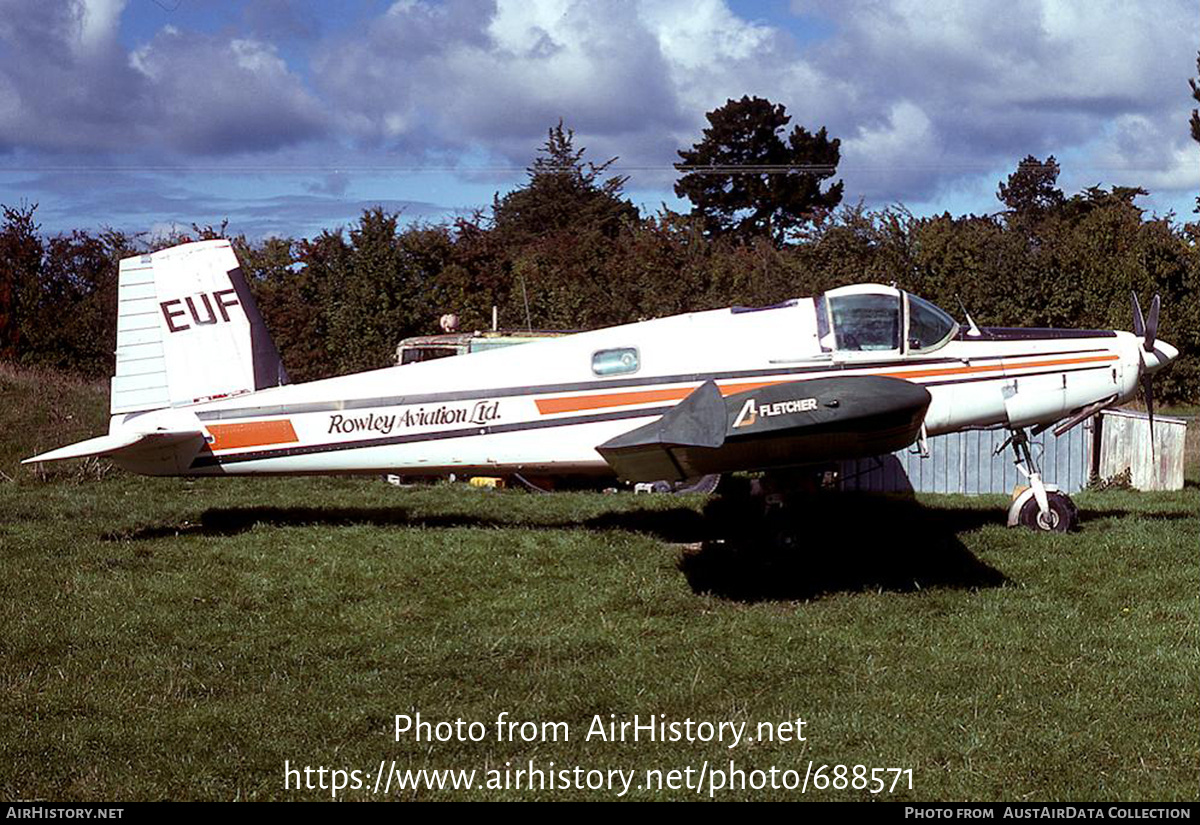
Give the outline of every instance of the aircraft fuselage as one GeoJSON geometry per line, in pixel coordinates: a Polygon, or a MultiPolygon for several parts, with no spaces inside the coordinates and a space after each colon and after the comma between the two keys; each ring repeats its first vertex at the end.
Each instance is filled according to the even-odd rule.
{"type": "Polygon", "coordinates": [[[926,387],[932,398],[923,422],[929,436],[968,428],[1015,427],[1056,421],[1081,408],[1111,396],[1123,401],[1136,393],[1141,340],[1126,332],[986,329],[976,337],[957,329],[948,341],[929,351],[839,349],[822,326],[823,301],[803,298],[772,308],[713,310],[636,323],[498,350],[258,391],[224,399],[130,415],[114,415],[113,429],[203,430],[209,444],[185,466],[113,457],[125,469],[151,474],[460,473],[609,474],[612,470],[595,447],[658,418],[711,379],[725,396],[774,385],[831,377],[880,376],[902,379],[926,387]]]}

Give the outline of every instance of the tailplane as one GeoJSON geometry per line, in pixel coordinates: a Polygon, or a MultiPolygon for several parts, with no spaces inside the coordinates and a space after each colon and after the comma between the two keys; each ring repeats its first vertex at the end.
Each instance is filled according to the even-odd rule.
{"type": "Polygon", "coordinates": [[[142,432],[126,430],[86,440],[23,460],[22,464],[65,460],[74,458],[95,457],[109,458],[126,469],[152,475],[168,475],[184,473],[206,442],[204,433],[199,430],[142,432]]]}

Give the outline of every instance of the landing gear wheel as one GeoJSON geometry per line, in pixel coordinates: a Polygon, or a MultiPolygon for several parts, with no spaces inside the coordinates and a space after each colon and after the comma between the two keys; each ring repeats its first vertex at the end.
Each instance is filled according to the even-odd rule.
{"type": "Polygon", "coordinates": [[[765,541],[765,546],[782,553],[790,553],[798,551],[800,544],[800,535],[794,514],[784,507],[774,507],[763,517],[760,529],[765,541]]]}
{"type": "Polygon", "coordinates": [[[1063,533],[1071,531],[1077,527],[1079,519],[1078,509],[1070,497],[1060,491],[1048,491],[1049,513],[1042,514],[1036,500],[1033,496],[1022,506],[1019,516],[1019,524],[1028,528],[1048,532],[1058,532],[1063,533]]]}
{"type": "Polygon", "coordinates": [[[718,486],[722,478],[720,474],[711,474],[676,483],[673,492],[677,494],[687,494],[691,493],[710,494],[714,492],[718,486]]]}
{"type": "Polygon", "coordinates": [[[656,493],[683,494],[696,493],[709,494],[715,491],[721,479],[721,474],[710,474],[676,482],[658,481],[653,483],[652,490],[656,493]]]}

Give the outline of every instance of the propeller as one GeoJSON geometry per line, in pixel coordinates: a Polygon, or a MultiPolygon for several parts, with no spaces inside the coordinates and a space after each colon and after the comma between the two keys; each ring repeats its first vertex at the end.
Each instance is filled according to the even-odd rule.
{"type": "MultiPolygon", "coordinates": [[[[1155,294],[1152,300],[1148,317],[1144,317],[1136,292],[1132,293],[1134,334],[1143,338],[1143,352],[1140,365],[1141,381],[1147,407],[1151,439],[1151,454],[1154,455],[1154,418],[1153,369],[1150,369],[1145,353],[1154,354],[1161,302],[1159,294],[1155,294]]],[[[1156,356],[1155,362],[1156,368],[1159,362],[1156,356]]]]}

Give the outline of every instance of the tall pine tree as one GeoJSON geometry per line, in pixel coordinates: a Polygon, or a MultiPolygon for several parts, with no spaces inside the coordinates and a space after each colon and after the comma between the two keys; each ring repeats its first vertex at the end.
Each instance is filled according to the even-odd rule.
{"type": "Polygon", "coordinates": [[[824,126],[814,134],[797,125],[784,139],[784,130],[790,121],[784,106],[761,98],[745,96],[708,113],[709,127],[704,130],[704,138],[690,149],[677,151],[682,160],[675,167],[684,174],[675,186],[675,193],[693,202],[693,214],[702,218],[705,230],[710,237],[729,235],[743,241],[765,236],[777,244],[784,242],[793,231],[809,222],[820,222],[842,201],[843,183],[839,181],[822,190],[823,183],[834,175],[840,158],[840,140],[829,138],[824,126]]]}

